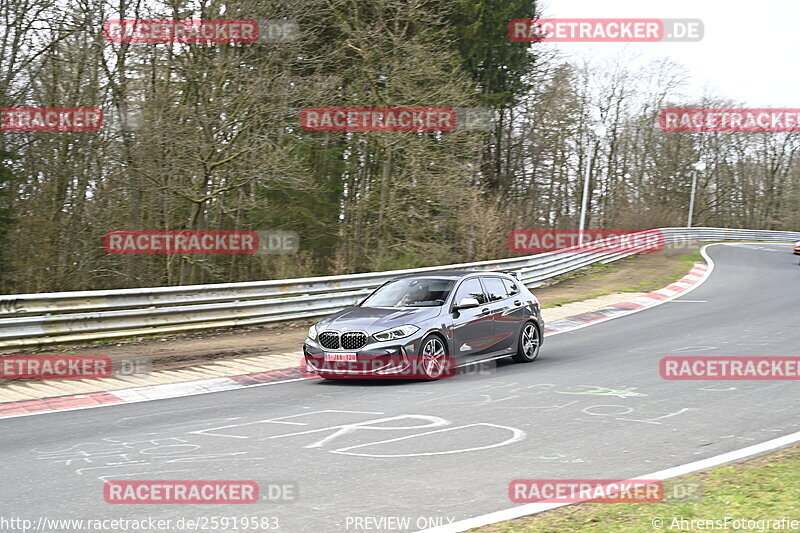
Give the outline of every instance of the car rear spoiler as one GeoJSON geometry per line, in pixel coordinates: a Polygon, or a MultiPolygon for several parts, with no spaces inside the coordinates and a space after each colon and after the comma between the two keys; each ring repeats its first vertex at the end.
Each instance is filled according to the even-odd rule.
{"type": "Polygon", "coordinates": [[[501,272],[509,275],[514,278],[514,279],[519,280],[519,275],[518,271],[506,270],[501,271],[501,272]]]}

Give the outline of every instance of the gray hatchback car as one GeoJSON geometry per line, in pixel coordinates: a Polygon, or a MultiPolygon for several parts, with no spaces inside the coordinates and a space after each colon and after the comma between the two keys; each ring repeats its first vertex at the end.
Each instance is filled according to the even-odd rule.
{"type": "Polygon", "coordinates": [[[511,356],[516,362],[531,362],[537,358],[542,342],[544,328],[539,301],[527,288],[510,274],[497,272],[449,271],[400,277],[383,284],[358,305],[338,312],[311,326],[303,347],[307,372],[328,379],[365,377],[376,378],[411,378],[436,379],[454,374],[455,366],[511,356]]]}

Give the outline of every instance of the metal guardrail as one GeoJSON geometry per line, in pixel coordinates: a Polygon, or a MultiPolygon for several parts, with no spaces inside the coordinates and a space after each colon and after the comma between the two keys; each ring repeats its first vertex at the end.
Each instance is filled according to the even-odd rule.
{"type": "MultiPolygon", "coordinates": [[[[601,241],[592,248],[570,248],[523,257],[404,270],[296,279],[203,285],[12,295],[0,295],[0,349],[158,333],[167,333],[305,319],[322,316],[355,304],[377,286],[400,275],[458,269],[490,271],[495,270],[516,270],[520,280],[530,287],[540,286],[545,280],[601,262],[608,263],[636,253],[629,251],[602,250],[601,241]]],[[[711,228],[659,228],[667,246],[696,241],[742,241],[787,242],[800,240],[800,232],[711,228]]]]}

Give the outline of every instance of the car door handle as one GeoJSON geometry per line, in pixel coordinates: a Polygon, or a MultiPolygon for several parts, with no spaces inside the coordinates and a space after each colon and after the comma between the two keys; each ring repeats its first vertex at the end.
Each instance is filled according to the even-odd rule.
{"type": "Polygon", "coordinates": [[[521,306],[522,304],[520,300],[515,300],[514,303],[515,306],[521,306]]]}
{"type": "Polygon", "coordinates": [[[478,316],[484,316],[489,314],[489,309],[487,308],[483,308],[485,309],[482,309],[478,316]]]}

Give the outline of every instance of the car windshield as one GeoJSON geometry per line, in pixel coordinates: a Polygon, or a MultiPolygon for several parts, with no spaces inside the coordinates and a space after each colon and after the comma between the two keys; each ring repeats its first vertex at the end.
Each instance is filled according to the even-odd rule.
{"type": "Polygon", "coordinates": [[[361,307],[425,307],[440,306],[444,304],[454,285],[455,280],[426,278],[411,278],[392,281],[379,288],[362,303],[361,307]]]}

